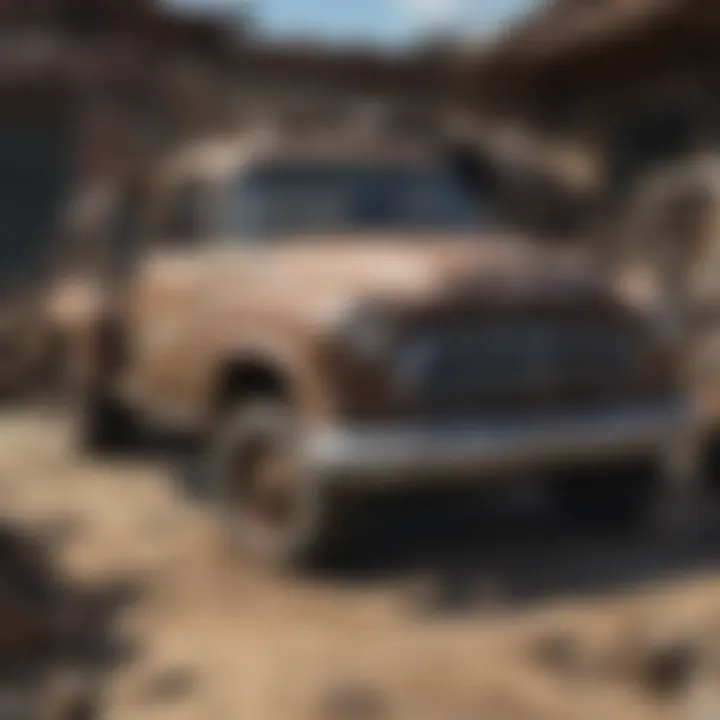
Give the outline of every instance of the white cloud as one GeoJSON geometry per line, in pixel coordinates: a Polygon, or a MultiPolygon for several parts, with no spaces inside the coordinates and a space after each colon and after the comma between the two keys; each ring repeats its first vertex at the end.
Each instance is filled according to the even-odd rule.
{"type": "Polygon", "coordinates": [[[431,25],[452,22],[459,19],[465,9],[465,0],[397,0],[400,10],[409,21],[419,25],[431,25]]]}

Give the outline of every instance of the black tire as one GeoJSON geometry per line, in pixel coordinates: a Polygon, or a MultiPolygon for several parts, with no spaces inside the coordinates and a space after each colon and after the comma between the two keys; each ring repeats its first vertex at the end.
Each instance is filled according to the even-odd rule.
{"type": "Polygon", "coordinates": [[[297,445],[298,431],[292,410],[281,400],[249,399],[232,404],[221,420],[211,441],[208,466],[210,489],[218,508],[231,549],[266,567],[286,569],[302,568],[326,560],[338,545],[345,516],[343,500],[304,470],[298,460],[297,445]],[[281,467],[273,480],[268,481],[268,473],[258,469],[257,450],[259,446],[265,447],[264,454],[281,467]],[[266,512],[274,504],[275,512],[266,512]]]}
{"type": "Polygon", "coordinates": [[[552,478],[551,485],[554,501],[563,521],[574,528],[595,531],[626,532],[638,529],[655,506],[661,486],[661,473],[658,463],[651,461],[639,461],[616,464],[604,464],[598,467],[577,469],[563,472],[552,478]]]}

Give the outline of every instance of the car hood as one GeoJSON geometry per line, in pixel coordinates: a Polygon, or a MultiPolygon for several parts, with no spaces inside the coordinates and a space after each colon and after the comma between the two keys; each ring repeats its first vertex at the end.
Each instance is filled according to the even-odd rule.
{"type": "MultiPolygon", "coordinates": [[[[336,307],[352,302],[369,301],[391,305],[410,306],[457,302],[473,304],[528,303],[547,301],[576,303],[582,300],[596,300],[606,295],[604,286],[579,253],[552,251],[520,238],[505,236],[419,236],[405,237],[395,235],[382,237],[343,236],[322,243],[315,239],[301,239],[257,250],[242,284],[245,290],[267,302],[298,310],[303,307],[324,308],[331,314],[336,307]]],[[[224,256],[221,261],[227,273],[232,273],[232,257],[224,256]]]]}

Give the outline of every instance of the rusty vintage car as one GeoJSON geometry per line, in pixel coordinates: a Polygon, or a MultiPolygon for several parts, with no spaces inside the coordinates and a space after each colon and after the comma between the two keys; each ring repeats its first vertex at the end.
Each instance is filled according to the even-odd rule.
{"type": "Polygon", "coordinates": [[[298,561],[324,546],[339,526],[338,504],[351,491],[459,483],[468,486],[536,468],[549,483],[561,505],[582,519],[635,520],[650,501],[673,441],[686,420],[686,408],[678,389],[675,358],[648,323],[625,306],[577,260],[502,233],[494,224],[491,210],[472,198],[432,146],[372,137],[336,135],[215,140],[183,150],[166,162],[148,190],[122,205],[103,269],[60,281],[50,301],[55,324],[65,337],[87,444],[97,447],[119,442],[138,419],[189,431],[203,439],[208,458],[206,482],[223,509],[233,539],[267,563],[298,561]]]}

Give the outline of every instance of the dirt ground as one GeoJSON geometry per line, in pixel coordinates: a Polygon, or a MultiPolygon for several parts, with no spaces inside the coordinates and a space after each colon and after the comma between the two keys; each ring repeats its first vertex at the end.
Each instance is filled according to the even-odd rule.
{"type": "Polygon", "coordinates": [[[409,510],[400,522],[368,521],[358,554],[345,565],[302,577],[272,577],[242,565],[226,555],[210,510],[177,483],[176,462],[161,451],[112,461],[81,457],[72,447],[69,419],[56,409],[9,409],[0,414],[0,506],[3,516],[48,542],[58,566],[74,584],[116,589],[100,628],[104,651],[94,660],[102,682],[101,717],[114,719],[283,720],[394,718],[420,720],[481,720],[651,718],[701,720],[720,717],[710,665],[688,657],[720,630],[720,527],[711,511],[697,532],[679,542],[644,535],[631,539],[590,537],[557,525],[548,512],[520,499],[490,508],[464,506],[443,517],[444,510],[409,510]],[[671,676],[691,664],[693,671],[675,687],[649,659],[666,660],[671,676]]]}

